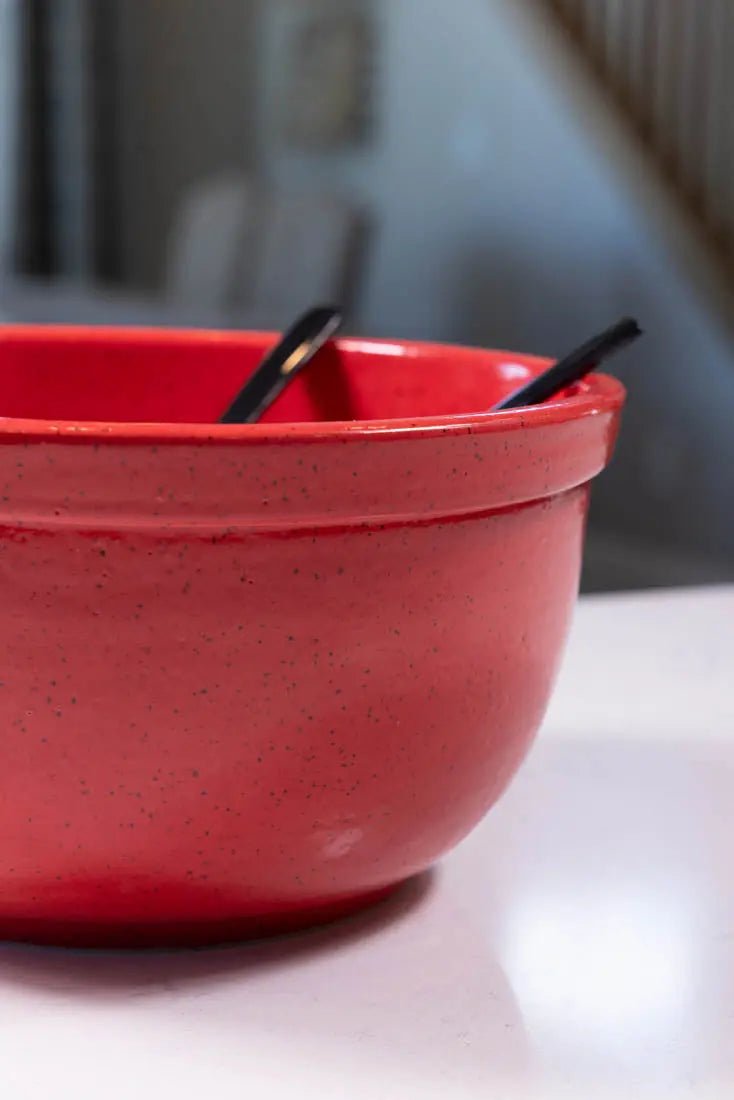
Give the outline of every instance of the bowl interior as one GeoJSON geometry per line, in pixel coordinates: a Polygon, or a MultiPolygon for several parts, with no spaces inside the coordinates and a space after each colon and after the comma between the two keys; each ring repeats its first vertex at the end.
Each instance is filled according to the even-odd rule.
{"type": "MultiPolygon", "coordinates": [[[[275,339],[268,334],[10,327],[0,333],[0,415],[8,418],[72,422],[214,424],[275,339]]],[[[486,410],[544,367],[544,361],[514,354],[434,345],[344,339],[325,348],[311,366],[293,383],[263,419],[271,423],[392,419],[467,414],[486,410]]]]}

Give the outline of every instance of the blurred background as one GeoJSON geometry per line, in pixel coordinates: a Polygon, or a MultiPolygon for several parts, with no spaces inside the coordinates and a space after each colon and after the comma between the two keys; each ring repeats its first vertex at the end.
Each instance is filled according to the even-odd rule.
{"type": "Polygon", "coordinates": [[[593,591],[734,579],[734,5],[724,0],[385,0],[0,0],[0,320],[281,328],[315,300],[346,302],[351,332],[469,343],[558,355],[627,312],[638,316],[649,334],[618,370],[632,395],[618,458],[596,492],[584,585],[593,591]]]}

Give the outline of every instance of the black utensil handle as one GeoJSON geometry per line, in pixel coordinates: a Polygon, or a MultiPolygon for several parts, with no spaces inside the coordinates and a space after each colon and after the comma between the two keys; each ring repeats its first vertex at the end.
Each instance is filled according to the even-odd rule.
{"type": "Polygon", "coordinates": [[[339,327],[343,318],[340,311],[332,307],[316,307],[300,318],[283,336],[259,366],[220,419],[222,424],[242,424],[256,422],[272,404],[288,384],[322,347],[339,327]]]}
{"type": "Polygon", "coordinates": [[[580,380],[612,356],[639,338],[643,333],[636,320],[626,318],[601,334],[593,338],[542,374],[494,406],[492,411],[501,411],[540,404],[552,397],[570,385],[580,380]]]}

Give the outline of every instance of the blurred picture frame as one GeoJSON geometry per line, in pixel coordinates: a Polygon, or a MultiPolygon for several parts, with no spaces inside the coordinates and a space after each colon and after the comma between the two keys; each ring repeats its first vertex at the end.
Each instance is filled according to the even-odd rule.
{"type": "Polygon", "coordinates": [[[312,152],[334,151],[367,143],[372,136],[373,104],[373,74],[376,31],[371,11],[355,9],[340,10],[331,5],[301,3],[293,20],[286,47],[286,71],[288,75],[284,100],[282,133],[286,144],[291,148],[312,152]]]}

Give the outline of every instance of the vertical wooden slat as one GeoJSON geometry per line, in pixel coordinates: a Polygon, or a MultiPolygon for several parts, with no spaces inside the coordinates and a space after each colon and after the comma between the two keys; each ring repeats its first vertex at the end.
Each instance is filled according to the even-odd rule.
{"type": "Polygon", "coordinates": [[[564,20],[568,26],[578,34],[582,35],[584,30],[585,0],[555,0],[557,6],[561,9],[564,20]]]}
{"type": "Polygon", "coordinates": [[[604,61],[602,44],[603,44],[604,10],[605,0],[585,0],[583,17],[586,36],[589,46],[600,65],[604,61]]]}
{"type": "Polygon", "coordinates": [[[631,101],[635,106],[636,117],[644,132],[650,134],[655,116],[655,103],[654,99],[657,27],[656,10],[658,0],[637,0],[635,7],[638,13],[636,32],[638,39],[634,55],[634,62],[631,75],[630,92],[631,101]]]}
{"type": "Polygon", "coordinates": [[[577,0],[551,0],[552,6],[557,9],[560,14],[569,22],[573,22],[578,7],[577,0]]]}
{"type": "Polygon", "coordinates": [[[649,102],[651,54],[651,43],[654,39],[653,23],[651,17],[650,0],[616,0],[616,32],[613,25],[608,33],[616,34],[618,42],[620,73],[620,86],[628,104],[633,110],[638,123],[649,117],[649,102]]]}
{"type": "Polygon", "coordinates": [[[635,29],[637,7],[628,0],[606,0],[604,7],[604,35],[606,66],[607,72],[617,91],[626,96],[629,88],[629,74],[632,56],[637,40],[635,29]]]}
{"type": "Polygon", "coordinates": [[[711,58],[713,66],[713,91],[714,105],[708,120],[709,133],[706,166],[708,185],[708,198],[707,203],[714,226],[718,229],[730,253],[734,258],[734,10],[730,0],[716,0],[716,42],[711,58]]]}
{"type": "Polygon", "coordinates": [[[704,137],[705,117],[710,105],[706,90],[708,79],[705,52],[709,45],[708,24],[711,13],[711,0],[678,0],[679,37],[676,91],[672,120],[675,139],[679,182],[689,196],[696,199],[700,197],[702,160],[704,153],[704,137]]]}
{"type": "Polygon", "coordinates": [[[656,52],[652,85],[653,103],[652,122],[652,136],[658,151],[669,170],[677,175],[679,167],[678,157],[680,73],[683,49],[681,6],[678,0],[656,0],[655,6],[656,34],[656,52]]]}

